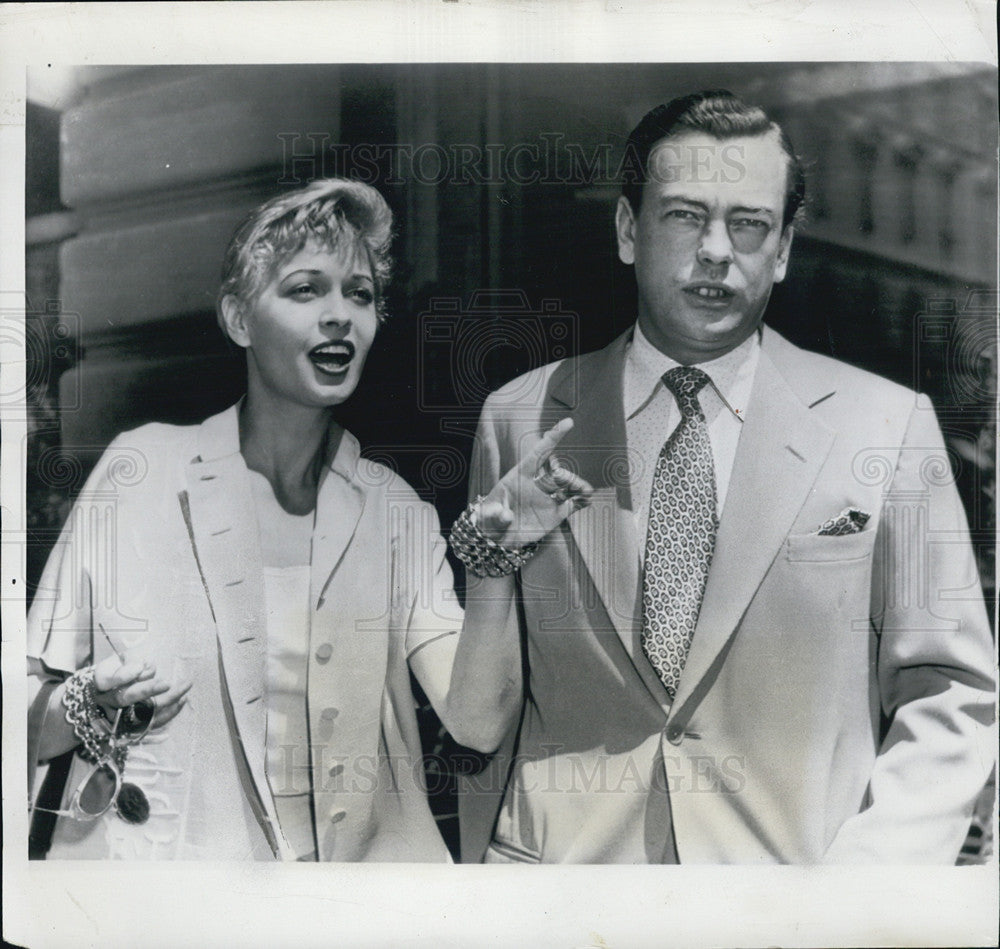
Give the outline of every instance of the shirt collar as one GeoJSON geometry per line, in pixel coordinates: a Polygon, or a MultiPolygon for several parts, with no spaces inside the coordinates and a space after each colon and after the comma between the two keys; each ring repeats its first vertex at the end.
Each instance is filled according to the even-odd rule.
{"type": "MultiPolygon", "coordinates": [[[[661,376],[680,364],[657,349],[644,335],[636,322],[626,358],[624,395],[626,419],[630,418],[644,406],[663,385],[661,376]]],[[[713,388],[724,406],[741,422],[746,418],[746,405],[734,404],[734,393],[745,390],[739,384],[747,372],[755,366],[760,346],[760,331],[758,330],[736,348],[720,357],[694,365],[707,374],[713,388]]]]}

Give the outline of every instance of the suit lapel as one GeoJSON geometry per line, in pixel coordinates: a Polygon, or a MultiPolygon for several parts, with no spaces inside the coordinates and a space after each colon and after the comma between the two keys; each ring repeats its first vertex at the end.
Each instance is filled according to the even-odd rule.
{"type": "Polygon", "coordinates": [[[224,690],[229,706],[228,711],[249,777],[248,798],[276,855],[283,848],[265,770],[266,734],[266,682],[267,642],[264,618],[263,581],[259,534],[247,469],[239,452],[237,407],[204,422],[199,432],[199,456],[186,466],[187,489],[179,498],[205,589],[215,619],[224,690]]]}
{"type": "Polygon", "coordinates": [[[748,413],[740,439],[697,626],[673,707],[677,712],[694,693],[724,649],[765,574],[780,549],[832,446],[834,433],[811,413],[808,406],[792,391],[771,355],[784,362],[786,342],[767,330],[757,369],[748,413]]]}
{"type": "Polygon", "coordinates": [[[575,425],[555,452],[595,487],[591,505],[571,515],[568,522],[575,543],[617,633],[631,658],[635,661],[639,619],[638,604],[638,558],[629,553],[638,550],[631,495],[622,389],[622,378],[628,333],[603,350],[564,364],[553,378],[549,390],[553,401],[569,409],[575,425]]]}

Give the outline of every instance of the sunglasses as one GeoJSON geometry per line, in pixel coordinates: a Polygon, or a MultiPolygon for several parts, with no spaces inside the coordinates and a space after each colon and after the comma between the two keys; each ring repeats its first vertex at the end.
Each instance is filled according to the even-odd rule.
{"type": "Polygon", "coordinates": [[[122,818],[130,823],[143,824],[149,817],[149,804],[144,792],[136,785],[122,780],[121,770],[127,746],[141,741],[148,732],[155,714],[155,704],[152,699],[145,699],[133,705],[118,710],[109,730],[112,751],[93,764],[71,796],[67,810],[56,810],[33,805],[32,810],[63,816],[79,821],[92,821],[101,817],[114,807],[122,818]]]}

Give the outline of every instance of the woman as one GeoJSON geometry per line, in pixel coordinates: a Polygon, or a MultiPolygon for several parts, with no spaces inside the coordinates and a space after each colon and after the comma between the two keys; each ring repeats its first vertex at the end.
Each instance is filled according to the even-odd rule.
{"type": "MultiPolygon", "coordinates": [[[[497,709],[511,702],[511,639],[497,634],[508,620],[477,605],[476,630],[459,637],[462,624],[435,512],[389,469],[361,458],[357,441],[333,421],[334,408],[353,394],[383,313],[392,214],[378,192],[357,182],[326,180],[266,202],[237,230],[226,256],[217,312],[226,334],[247,353],[247,394],[239,404],[197,426],[148,425],[118,437],[109,447],[82,491],[42,580],[29,620],[28,651],[33,688],[29,725],[31,765],[77,748],[49,857],[447,861],[422,785],[421,753],[408,672],[412,669],[446,726],[459,741],[491,750],[497,709]]],[[[491,493],[460,518],[458,549],[489,569],[514,569],[534,548],[514,545],[537,540],[588,498],[589,486],[547,459],[570,424],[564,421],[545,434],[491,493]]]]}

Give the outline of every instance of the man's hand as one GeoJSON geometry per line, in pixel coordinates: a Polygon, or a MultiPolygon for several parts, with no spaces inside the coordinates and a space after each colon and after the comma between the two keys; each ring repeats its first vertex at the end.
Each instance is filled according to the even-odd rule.
{"type": "Polygon", "coordinates": [[[540,437],[514,468],[506,473],[479,506],[477,513],[477,527],[493,540],[506,546],[521,546],[541,539],[576,510],[589,504],[593,489],[584,479],[565,468],[552,456],[555,448],[573,426],[572,420],[567,418],[560,421],[540,437]]]}

